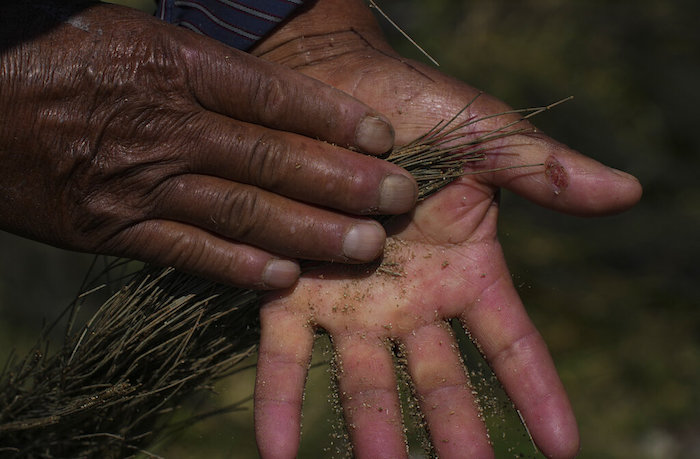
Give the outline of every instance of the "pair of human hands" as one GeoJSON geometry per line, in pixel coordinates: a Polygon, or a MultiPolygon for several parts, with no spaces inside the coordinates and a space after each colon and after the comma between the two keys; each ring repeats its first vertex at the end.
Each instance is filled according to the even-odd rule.
{"type": "MultiPolygon", "coordinates": [[[[383,161],[351,152],[332,143],[377,154],[422,134],[440,120],[449,118],[475,96],[475,90],[422,65],[401,60],[383,41],[361,1],[321,0],[256,48],[256,54],[283,65],[269,64],[133,11],[108,5],[86,6],[47,1],[2,6],[0,97],[0,149],[4,195],[0,207],[2,228],[69,248],[127,256],[178,268],[237,285],[271,288],[293,285],[299,273],[296,258],[354,262],[374,260],[384,246],[384,229],[358,214],[407,212],[414,206],[415,185],[406,172],[383,161]]],[[[540,134],[506,138],[490,145],[489,168],[545,162],[544,170],[516,169],[467,177],[435,195],[389,227],[390,245],[383,262],[398,262],[402,277],[383,278],[381,272],[347,271],[338,266],[304,276],[292,290],[271,297],[261,309],[263,327],[256,393],[256,426],[261,453],[266,457],[293,457],[298,446],[301,397],[315,326],[329,331],[341,360],[340,388],[357,456],[398,457],[406,455],[387,339],[405,345],[409,369],[440,456],[486,457],[491,451],[445,319],[457,317],[467,326],[526,420],[536,442],[547,455],[568,457],[577,449],[578,437],[571,409],[541,337],[530,322],[513,287],[496,237],[497,189],[503,186],[546,206],[569,213],[592,215],[622,210],[639,199],[639,183],[578,154],[540,134]]],[[[507,107],[490,97],[481,97],[464,116],[475,117],[501,112],[507,107]]],[[[473,127],[482,131],[509,122],[513,117],[499,117],[473,127]]]]}

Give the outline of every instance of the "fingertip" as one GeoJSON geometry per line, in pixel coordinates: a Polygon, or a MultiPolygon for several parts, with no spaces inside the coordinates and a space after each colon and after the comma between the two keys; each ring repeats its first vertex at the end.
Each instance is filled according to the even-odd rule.
{"type": "MultiPolygon", "coordinates": [[[[522,412],[524,421],[528,427],[529,431],[538,447],[546,457],[560,459],[575,458],[580,448],[580,437],[577,422],[570,403],[563,387],[558,381],[548,383],[549,388],[555,390],[547,395],[542,395],[537,398],[534,405],[522,404],[522,412]]],[[[533,389],[532,393],[537,393],[533,389]]]]}
{"type": "Polygon", "coordinates": [[[295,408],[283,402],[267,401],[263,403],[257,403],[255,410],[255,431],[257,447],[261,458],[265,459],[270,458],[292,458],[296,457],[300,442],[298,425],[300,421],[295,408]]]}
{"type": "Polygon", "coordinates": [[[409,212],[415,205],[418,195],[418,188],[415,180],[411,177],[400,174],[391,174],[384,178],[380,186],[380,199],[378,211],[381,213],[394,215],[409,212]]]}
{"type": "Polygon", "coordinates": [[[263,270],[262,277],[262,281],[265,287],[273,289],[286,288],[291,286],[298,280],[300,273],[300,269],[299,264],[290,260],[273,259],[268,262],[263,270]]]}
{"type": "Polygon", "coordinates": [[[580,440],[577,434],[576,439],[575,439],[562,442],[556,446],[552,453],[546,456],[553,459],[571,459],[576,457],[580,452],[580,440]]]}
{"type": "Polygon", "coordinates": [[[564,459],[576,457],[580,450],[580,436],[577,422],[571,406],[567,398],[564,393],[563,401],[557,406],[559,413],[549,417],[551,425],[549,427],[551,435],[541,437],[549,440],[549,445],[543,445],[545,453],[547,457],[564,459]]]}
{"type": "Polygon", "coordinates": [[[550,433],[546,440],[541,439],[535,442],[541,451],[547,458],[558,459],[568,459],[575,458],[580,451],[580,438],[576,421],[572,418],[560,423],[549,425],[550,433]]]}
{"type": "Polygon", "coordinates": [[[383,249],[386,238],[386,232],[380,224],[374,221],[367,221],[353,226],[348,230],[343,240],[342,248],[344,256],[351,260],[361,262],[369,262],[377,258],[383,249]]]}
{"type": "Polygon", "coordinates": [[[390,122],[382,116],[378,115],[367,115],[361,119],[357,126],[355,134],[355,139],[356,145],[366,153],[377,154],[383,154],[390,150],[394,144],[394,129],[390,122]]]}
{"type": "Polygon", "coordinates": [[[642,186],[638,179],[631,174],[599,164],[592,165],[590,174],[580,173],[579,177],[574,178],[575,188],[571,194],[572,200],[570,209],[572,214],[579,214],[583,216],[593,216],[614,215],[628,210],[638,203],[642,196],[643,191],[642,186]]]}
{"type": "Polygon", "coordinates": [[[636,204],[641,199],[643,192],[643,188],[639,180],[634,176],[626,172],[613,168],[609,168],[609,171],[613,173],[618,178],[617,182],[619,190],[619,194],[623,199],[624,208],[628,208],[636,204]]]}

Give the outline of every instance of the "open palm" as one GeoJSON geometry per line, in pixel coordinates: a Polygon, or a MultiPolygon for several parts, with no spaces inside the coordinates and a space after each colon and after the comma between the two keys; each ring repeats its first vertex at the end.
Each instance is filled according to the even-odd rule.
{"type": "MultiPolygon", "coordinates": [[[[398,218],[386,225],[389,238],[382,260],[373,266],[329,266],[306,273],[293,289],[270,297],[261,309],[262,331],[256,388],[256,430],[262,457],[294,457],[298,446],[302,392],[317,326],[329,332],[340,361],[339,389],[356,456],[361,457],[399,457],[407,455],[390,345],[399,344],[407,358],[408,370],[439,457],[488,457],[493,454],[447,319],[458,318],[470,333],[523,416],[536,443],[550,457],[572,457],[578,449],[578,434],[574,416],[545,344],[528,317],[514,287],[496,236],[499,187],[505,187],[545,206],[573,214],[594,215],[624,210],[639,199],[640,186],[632,177],[599,164],[531,129],[528,133],[489,141],[486,161],[478,165],[483,170],[501,170],[465,176],[419,204],[412,214],[398,218]],[[532,168],[509,168],[533,164],[543,164],[532,168]]],[[[326,19],[317,34],[307,33],[316,13],[327,19],[332,12],[323,10],[332,2],[322,2],[292,22],[256,50],[262,57],[279,61],[352,94],[388,116],[396,129],[397,144],[406,143],[457,112],[475,98],[477,91],[430,68],[399,58],[387,47],[361,12],[351,31],[326,19]],[[307,32],[304,38],[294,33],[299,28],[307,32]]],[[[508,107],[493,98],[482,96],[462,115],[464,119],[477,119],[508,111],[508,107]]],[[[461,132],[468,140],[517,120],[517,115],[494,116],[468,126],[461,132]]]]}

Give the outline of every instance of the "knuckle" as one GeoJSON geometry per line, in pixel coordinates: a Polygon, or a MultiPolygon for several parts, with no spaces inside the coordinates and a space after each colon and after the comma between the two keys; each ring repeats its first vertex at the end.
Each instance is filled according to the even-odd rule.
{"type": "Polygon", "coordinates": [[[255,86],[253,91],[252,106],[256,107],[260,107],[261,116],[266,120],[278,119],[282,115],[286,113],[286,109],[290,96],[289,92],[290,88],[279,78],[275,76],[263,75],[255,82],[255,86]]]}
{"type": "Polygon", "coordinates": [[[215,274],[213,267],[219,267],[221,261],[216,259],[215,253],[207,245],[205,240],[186,233],[182,233],[175,238],[172,245],[166,252],[162,253],[163,261],[168,265],[202,275],[211,275],[215,274]]]}
{"type": "Polygon", "coordinates": [[[506,362],[510,360],[514,360],[525,352],[531,352],[533,348],[536,348],[540,339],[541,339],[538,331],[532,330],[508,342],[501,344],[492,354],[492,360],[499,363],[506,362]]]}
{"type": "Polygon", "coordinates": [[[172,244],[172,249],[161,254],[164,262],[169,265],[179,268],[187,268],[191,270],[198,270],[207,263],[208,253],[202,245],[202,244],[190,235],[184,234],[180,234],[174,240],[172,244]]]}
{"type": "Polygon", "coordinates": [[[325,198],[330,206],[340,208],[349,212],[361,214],[374,212],[378,206],[378,197],[381,179],[378,173],[370,169],[362,162],[353,162],[351,167],[344,164],[339,165],[329,174],[324,184],[325,198]]]}
{"type": "Polygon", "coordinates": [[[244,250],[239,250],[235,248],[230,248],[224,252],[217,250],[212,250],[212,246],[205,240],[189,235],[181,234],[162,256],[165,265],[171,266],[213,279],[222,282],[243,287],[252,288],[261,284],[261,274],[256,265],[254,258],[244,250]]]}
{"type": "Polygon", "coordinates": [[[75,186],[71,187],[67,201],[73,203],[71,219],[74,223],[74,234],[84,241],[91,241],[95,249],[105,250],[118,233],[153,217],[158,213],[158,207],[177,186],[167,179],[173,172],[165,167],[141,167],[137,164],[113,164],[93,168],[75,181],[75,186]]]}
{"type": "Polygon", "coordinates": [[[106,193],[101,190],[74,190],[72,200],[75,204],[72,215],[67,218],[72,222],[74,237],[82,241],[86,249],[104,251],[117,233],[131,224],[133,216],[125,204],[112,193],[106,193]]]}
{"type": "Polygon", "coordinates": [[[169,233],[165,239],[168,243],[157,240],[163,235],[163,230],[148,224],[139,225],[151,228],[143,235],[138,226],[129,231],[129,237],[126,242],[129,246],[127,250],[140,256],[144,256],[148,262],[163,266],[171,266],[181,270],[206,276],[218,274],[212,267],[217,265],[217,261],[205,240],[185,231],[169,233]],[[154,230],[162,232],[159,236],[154,237],[154,230]]]}
{"type": "Polygon", "coordinates": [[[254,238],[261,228],[264,228],[269,218],[269,206],[260,198],[259,193],[255,188],[245,188],[233,190],[226,193],[222,198],[215,211],[215,216],[213,217],[228,236],[240,241],[249,241],[254,238]]]}
{"type": "Polygon", "coordinates": [[[271,189],[279,189],[280,183],[284,178],[281,172],[286,169],[283,165],[290,157],[291,153],[287,145],[272,135],[262,134],[255,142],[251,148],[246,166],[246,172],[249,183],[271,189]]]}

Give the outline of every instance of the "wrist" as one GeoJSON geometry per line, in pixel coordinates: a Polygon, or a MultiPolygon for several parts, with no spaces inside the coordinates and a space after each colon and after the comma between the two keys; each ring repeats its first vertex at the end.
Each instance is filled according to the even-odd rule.
{"type": "Polygon", "coordinates": [[[369,47],[391,55],[396,54],[386,41],[376,19],[368,6],[361,0],[319,0],[309,2],[281,26],[251,49],[250,53],[293,67],[306,64],[310,60],[317,61],[324,58],[332,58],[340,54],[351,51],[358,47],[369,47]]]}

